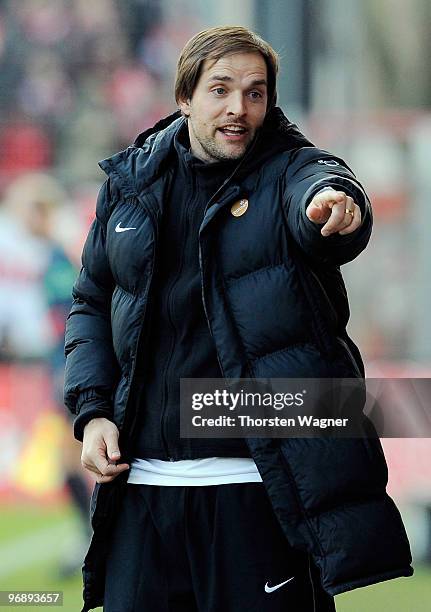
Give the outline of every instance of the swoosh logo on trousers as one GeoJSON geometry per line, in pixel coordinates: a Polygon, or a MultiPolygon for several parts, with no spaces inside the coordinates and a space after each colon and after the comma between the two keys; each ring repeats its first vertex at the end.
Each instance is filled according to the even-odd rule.
{"type": "Polygon", "coordinates": [[[292,577],[283,582],[273,586],[269,586],[267,582],[265,585],[265,591],[266,593],[270,593],[278,589],[286,584],[292,580],[293,580],[294,577],[292,577]]]}

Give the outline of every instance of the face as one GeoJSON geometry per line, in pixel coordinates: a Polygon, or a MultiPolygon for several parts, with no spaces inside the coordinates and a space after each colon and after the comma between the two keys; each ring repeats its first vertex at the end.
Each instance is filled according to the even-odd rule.
{"type": "Polygon", "coordinates": [[[201,73],[191,99],[180,102],[180,108],[188,118],[188,127],[192,153],[197,157],[207,162],[240,159],[255,136],[258,129],[263,123],[267,107],[267,70],[265,60],[259,52],[248,52],[223,56],[218,60],[204,60],[201,73]]]}

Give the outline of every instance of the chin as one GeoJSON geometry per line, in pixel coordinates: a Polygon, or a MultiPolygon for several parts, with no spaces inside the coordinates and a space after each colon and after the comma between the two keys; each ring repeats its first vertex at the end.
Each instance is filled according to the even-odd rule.
{"type": "Polygon", "coordinates": [[[223,151],[220,152],[220,158],[222,158],[228,160],[232,160],[239,159],[243,157],[248,147],[244,147],[240,149],[227,149],[223,151]]]}
{"type": "Polygon", "coordinates": [[[245,152],[246,151],[242,151],[242,152],[234,154],[229,155],[231,156],[226,157],[226,159],[233,160],[239,160],[244,156],[245,152]]]}
{"type": "Polygon", "coordinates": [[[246,150],[246,149],[241,150],[241,151],[233,153],[230,154],[229,158],[233,160],[237,159],[238,160],[245,156],[246,150]]]}

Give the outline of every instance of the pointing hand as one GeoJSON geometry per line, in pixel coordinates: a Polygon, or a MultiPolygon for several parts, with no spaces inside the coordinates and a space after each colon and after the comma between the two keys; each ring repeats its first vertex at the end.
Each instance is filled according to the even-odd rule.
{"type": "Polygon", "coordinates": [[[337,191],[333,189],[328,189],[315,195],[306,210],[307,217],[313,222],[319,224],[324,224],[321,230],[322,236],[328,236],[335,233],[345,235],[354,232],[361,224],[361,210],[351,197],[346,195],[343,191],[337,191]]]}

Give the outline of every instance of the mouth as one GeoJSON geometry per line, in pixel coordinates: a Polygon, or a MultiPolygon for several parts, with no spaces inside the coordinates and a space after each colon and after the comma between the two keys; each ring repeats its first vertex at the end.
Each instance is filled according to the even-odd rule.
{"type": "Polygon", "coordinates": [[[223,136],[225,140],[232,141],[240,141],[244,139],[248,133],[248,129],[243,126],[233,124],[229,124],[217,129],[223,136]]]}

